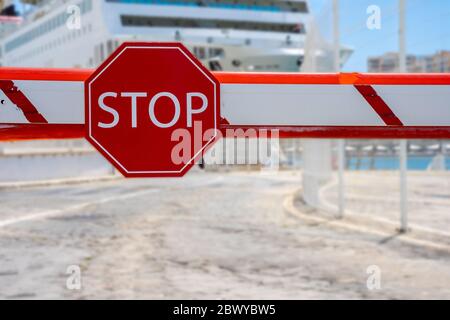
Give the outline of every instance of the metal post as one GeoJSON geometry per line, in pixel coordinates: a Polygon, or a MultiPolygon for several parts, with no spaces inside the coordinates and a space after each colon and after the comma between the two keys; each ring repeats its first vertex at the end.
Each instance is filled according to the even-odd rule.
{"type": "Polygon", "coordinates": [[[295,168],[296,168],[297,164],[297,141],[296,139],[292,139],[292,167],[295,168]]]}
{"type": "Polygon", "coordinates": [[[339,0],[333,0],[333,28],[334,36],[333,34],[334,42],[334,68],[335,72],[340,72],[341,67],[340,48],[340,23],[339,18],[340,20],[339,7],[339,0]]]}
{"type": "MultiPolygon", "coordinates": [[[[407,187],[407,176],[408,144],[407,140],[401,140],[399,154],[400,152],[400,209],[401,213],[400,224],[400,232],[408,232],[408,211],[407,204],[408,200],[407,187]]],[[[403,73],[407,73],[406,45],[406,0],[399,0],[399,71],[403,73]]]]}
{"type": "Polygon", "coordinates": [[[398,34],[399,40],[399,72],[404,73],[408,72],[407,71],[406,47],[406,15],[405,17],[406,11],[406,0],[399,0],[399,36],[398,34]]]}
{"type": "MultiPolygon", "coordinates": [[[[343,218],[345,211],[344,181],[345,159],[345,140],[341,139],[338,142],[338,218],[343,218]]],[[[341,67],[340,46],[340,25],[339,0],[333,0],[333,15],[334,47],[334,68],[335,72],[340,72],[341,67]]]]}

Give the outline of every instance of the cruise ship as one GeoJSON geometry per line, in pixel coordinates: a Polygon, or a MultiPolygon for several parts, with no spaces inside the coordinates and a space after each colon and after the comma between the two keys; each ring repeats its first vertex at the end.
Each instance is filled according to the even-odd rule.
{"type": "MultiPolygon", "coordinates": [[[[20,26],[7,33],[1,41],[0,62],[2,66],[41,67],[94,68],[103,62],[123,41],[175,41],[182,42],[211,70],[267,72],[288,71],[298,71],[302,64],[304,55],[304,46],[310,13],[308,2],[304,0],[281,0],[275,1],[261,0],[66,0],[25,0],[22,10],[23,20],[20,26]]],[[[350,50],[342,49],[343,56],[351,54],[350,50]]]]}

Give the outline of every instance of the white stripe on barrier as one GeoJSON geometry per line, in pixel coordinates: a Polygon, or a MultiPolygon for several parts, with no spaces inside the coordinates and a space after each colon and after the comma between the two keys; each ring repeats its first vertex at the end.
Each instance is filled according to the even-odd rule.
{"type": "Polygon", "coordinates": [[[405,85],[374,85],[373,87],[402,122],[406,126],[450,126],[450,85],[415,85],[411,86],[405,85]]]}
{"type": "Polygon", "coordinates": [[[0,109],[0,123],[6,124],[19,123],[28,123],[27,119],[25,117],[20,109],[15,106],[5,94],[0,89],[0,102],[1,100],[0,109]]]}
{"type": "Polygon", "coordinates": [[[352,85],[275,85],[253,84],[223,84],[221,88],[221,115],[232,125],[279,125],[294,126],[298,125],[311,126],[385,126],[382,120],[352,85]]]}
{"type": "Polygon", "coordinates": [[[81,124],[85,122],[84,113],[84,86],[83,82],[41,81],[13,81],[16,85],[27,97],[44,117],[50,123],[73,124],[81,124]]]}

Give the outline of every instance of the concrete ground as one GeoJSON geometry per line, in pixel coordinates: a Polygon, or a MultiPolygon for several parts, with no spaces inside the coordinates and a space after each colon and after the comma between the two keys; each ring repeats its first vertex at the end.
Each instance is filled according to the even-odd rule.
{"type": "Polygon", "coordinates": [[[288,172],[275,174],[245,173],[225,174],[195,172],[180,180],[116,180],[74,185],[50,186],[0,192],[0,299],[38,298],[73,299],[123,298],[129,299],[403,299],[450,298],[450,252],[404,242],[394,234],[387,236],[329,224],[308,221],[286,209],[286,202],[301,186],[300,175],[288,172]],[[70,265],[81,270],[81,290],[68,290],[67,281],[75,279],[66,273],[70,265]]]}
{"type": "MultiPolygon", "coordinates": [[[[383,220],[398,224],[400,220],[400,183],[398,171],[346,171],[345,176],[345,195],[346,207],[349,214],[370,219],[383,220]]],[[[423,229],[445,234],[450,238],[450,172],[446,171],[438,172],[408,171],[408,220],[411,228],[418,230],[423,229]]],[[[338,197],[338,189],[336,179],[322,189],[322,202],[337,207],[338,197]]]]}

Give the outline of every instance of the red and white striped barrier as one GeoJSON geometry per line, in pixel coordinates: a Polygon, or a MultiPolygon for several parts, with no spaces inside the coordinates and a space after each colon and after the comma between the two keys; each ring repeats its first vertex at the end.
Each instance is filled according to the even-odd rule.
{"type": "MultiPolygon", "coordinates": [[[[221,85],[221,128],[278,128],[282,137],[355,138],[450,138],[450,75],[435,74],[395,75],[353,74],[271,74],[249,73],[213,73],[221,85]]],[[[83,137],[85,133],[84,82],[91,74],[92,70],[22,69],[0,68],[0,140],[23,139],[83,137]]]]}

